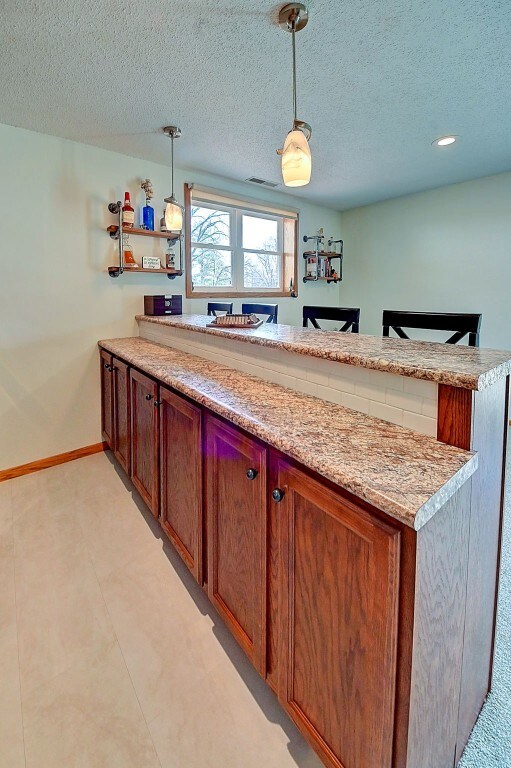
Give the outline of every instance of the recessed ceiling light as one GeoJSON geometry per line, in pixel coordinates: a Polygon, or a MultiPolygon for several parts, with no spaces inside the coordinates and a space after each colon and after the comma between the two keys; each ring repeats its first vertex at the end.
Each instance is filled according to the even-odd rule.
{"type": "Polygon", "coordinates": [[[439,138],[432,142],[433,145],[436,146],[442,147],[451,145],[455,143],[457,139],[457,137],[452,135],[450,136],[444,136],[439,138]]]}

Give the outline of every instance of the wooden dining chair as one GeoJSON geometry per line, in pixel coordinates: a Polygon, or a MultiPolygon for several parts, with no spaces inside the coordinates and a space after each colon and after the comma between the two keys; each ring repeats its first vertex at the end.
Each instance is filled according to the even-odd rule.
{"type": "Polygon", "coordinates": [[[382,319],[383,337],[389,337],[391,327],[401,339],[410,339],[402,328],[445,331],[453,333],[444,343],[456,344],[468,334],[468,346],[479,347],[479,338],[482,314],[468,313],[439,313],[384,310],[382,319]]]}
{"type": "Polygon", "coordinates": [[[343,323],[342,327],[338,329],[341,332],[346,332],[359,333],[359,328],[360,308],[329,307],[321,306],[303,306],[303,327],[307,327],[309,321],[314,328],[321,329],[318,320],[330,320],[343,323]]]}
{"type": "Polygon", "coordinates": [[[233,302],[228,303],[214,302],[208,302],[207,309],[207,316],[217,316],[217,312],[223,312],[227,314],[233,314],[233,302]]]}
{"type": "Polygon", "coordinates": [[[260,315],[258,314],[268,315],[267,323],[277,323],[278,309],[278,304],[266,304],[246,303],[242,303],[242,314],[252,314],[260,315]]]}

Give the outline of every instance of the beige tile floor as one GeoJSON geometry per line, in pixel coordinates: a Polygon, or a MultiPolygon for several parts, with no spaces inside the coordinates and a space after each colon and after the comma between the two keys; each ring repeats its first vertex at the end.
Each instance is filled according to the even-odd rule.
{"type": "Polygon", "coordinates": [[[152,519],[129,482],[107,454],[100,454],[0,484],[0,768],[266,768],[320,768],[320,763],[277,703],[275,697],[255,672],[152,519]]]}

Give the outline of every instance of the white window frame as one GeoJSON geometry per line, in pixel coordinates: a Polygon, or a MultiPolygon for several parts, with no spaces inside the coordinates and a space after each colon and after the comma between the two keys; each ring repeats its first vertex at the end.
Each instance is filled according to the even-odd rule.
{"type": "Polygon", "coordinates": [[[229,214],[229,245],[202,243],[190,240],[191,252],[190,263],[193,264],[193,250],[199,248],[231,252],[231,285],[213,286],[195,284],[192,276],[192,291],[199,293],[223,294],[227,292],[258,295],[262,292],[266,294],[282,294],[284,290],[284,252],[283,239],[284,215],[268,213],[261,211],[218,203],[210,200],[202,201],[199,196],[192,201],[192,208],[198,207],[216,211],[222,211],[229,214]],[[279,285],[272,287],[253,287],[244,285],[244,253],[279,255],[279,285]],[[244,215],[256,218],[266,219],[277,223],[277,250],[273,251],[268,250],[243,248],[243,219],[244,215]]]}

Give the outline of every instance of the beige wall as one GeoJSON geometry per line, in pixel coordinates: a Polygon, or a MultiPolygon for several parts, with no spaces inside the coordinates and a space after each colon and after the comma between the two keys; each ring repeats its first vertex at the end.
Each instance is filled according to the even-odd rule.
{"type": "MultiPolygon", "coordinates": [[[[170,176],[168,168],[107,151],[11,127],[0,125],[1,210],[0,247],[0,470],[100,441],[97,339],[138,334],[134,315],[142,310],[144,293],[184,293],[184,279],[169,282],[164,275],[130,275],[114,280],[107,276],[105,267],[115,262],[114,246],[103,229],[113,220],[106,210],[107,203],[129,189],[139,205],[143,200],[139,185],[140,178],[151,177],[159,201],[169,192],[170,176]]],[[[197,173],[176,172],[177,190],[187,180],[300,208],[301,231],[311,233],[323,225],[328,233],[339,234],[340,214],[274,192],[197,173]]],[[[305,285],[299,282],[299,298],[279,300],[282,322],[300,323],[302,303],[337,303],[338,287],[305,285]]],[[[161,241],[132,238],[138,255],[164,252],[161,241]]],[[[193,311],[204,309],[205,302],[194,301],[193,311]]],[[[161,215],[162,203],[155,205],[157,215],[161,215]]]]}
{"type": "Polygon", "coordinates": [[[341,304],[361,307],[361,333],[381,334],[381,317],[383,308],[422,311],[453,312],[483,312],[481,346],[511,349],[511,173],[505,173],[356,209],[342,214],[342,229],[345,245],[347,278],[340,288],[341,304]]]}

